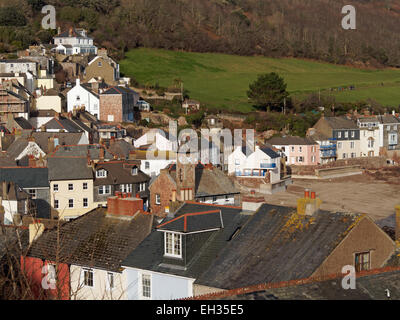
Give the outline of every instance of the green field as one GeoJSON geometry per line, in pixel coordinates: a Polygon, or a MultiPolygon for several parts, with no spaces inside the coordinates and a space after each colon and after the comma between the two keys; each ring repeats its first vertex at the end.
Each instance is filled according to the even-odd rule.
{"type": "Polygon", "coordinates": [[[197,99],[207,106],[247,112],[252,110],[246,95],[249,84],[256,79],[258,74],[270,72],[276,72],[285,78],[291,95],[300,97],[312,92],[322,90],[322,94],[334,95],[338,101],[349,102],[372,98],[384,105],[400,105],[400,70],[387,69],[383,70],[367,70],[304,60],[287,58],[277,59],[262,57],[245,57],[232,55],[208,53],[194,53],[142,48],[129,51],[125,59],[120,62],[121,71],[124,75],[134,77],[139,83],[148,85],[157,83],[161,86],[168,87],[173,85],[173,80],[179,78],[183,80],[184,88],[188,90],[191,98],[197,99]],[[357,88],[353,91],[346,90],[339,92],[327,90],[334,87],[341,87],[353,85],[357,88]]]}

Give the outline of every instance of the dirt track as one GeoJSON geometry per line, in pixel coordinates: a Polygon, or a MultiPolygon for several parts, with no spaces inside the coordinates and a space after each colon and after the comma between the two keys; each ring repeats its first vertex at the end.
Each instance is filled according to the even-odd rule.
{"type": "Polygon", "coordinates": [[[288,187],[287,192],[278,193],[273,195],[266,195],[265,198],[268,203],[279,205],[296,206],[298,198],[303,196],[305,188],[311,189],[316,192],[318,197],[323,201],[321,209],[335,211],[344,211],[362,213],[366,213],[376,221],[393,215],[395,205],[400,204],[400,184],[390,184],[384,181],[376,179],[365,174],[343,178],[324,180],[294,180],[294,183],[288,187]]]}

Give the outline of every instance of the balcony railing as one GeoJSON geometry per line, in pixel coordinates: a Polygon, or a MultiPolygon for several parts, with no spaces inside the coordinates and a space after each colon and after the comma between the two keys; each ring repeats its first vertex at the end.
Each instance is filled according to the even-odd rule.
{"type": "Polygon", "coordinates": [[[272,169],[276,168],[276,163],[261,163],[260,166],[260,168],[265,169],[272,169]]]}

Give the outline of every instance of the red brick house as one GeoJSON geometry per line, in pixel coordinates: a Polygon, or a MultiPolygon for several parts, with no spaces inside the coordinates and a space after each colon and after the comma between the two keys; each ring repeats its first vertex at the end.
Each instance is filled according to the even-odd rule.
{"type": "Polygon", "coordinates": [[[104,92],[100,94],[99,102],[100,104],[100,120],[110,122],[135,121],[135,110],[137,103],[139,99],[139,94],[127,87],[117,86],[113,86],[104,92]]]}

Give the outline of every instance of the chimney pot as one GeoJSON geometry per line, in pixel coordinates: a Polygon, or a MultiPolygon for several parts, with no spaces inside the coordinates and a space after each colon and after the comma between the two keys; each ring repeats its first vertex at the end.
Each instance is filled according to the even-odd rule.
{"type": "Polygon", "coordinates": [[[305,199],[310,198],[310,191],[309,190],[305,190],[304,193],[304,198],[307,198],[305,199]]]}
{"type": "Polygon", "coordinates": [[[311,192],[311,199],[316,199],[316,192],[311,192]]]}

